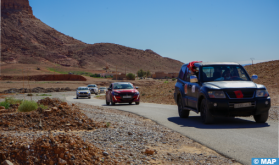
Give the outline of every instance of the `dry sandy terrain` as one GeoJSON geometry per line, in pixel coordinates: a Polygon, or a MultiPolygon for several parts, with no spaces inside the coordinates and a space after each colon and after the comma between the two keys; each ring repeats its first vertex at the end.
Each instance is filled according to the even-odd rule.
{"type": "MultiPolygon", "coordinates": [[[[8,159],[15,164],[37,164],[40,162],[47,164],[63,163],[72,164],[123,164],[181,164],[240,164],[234,160],[227,158],[206,147],[205,147],[182,135],[160,125],[148,119],[130,113],[102,107],[98,107],[81,104],[74,105],[74,104],[62,102],[56,99],[46,99],[38,102],[47,106],[49,110],[43,110],[39,109],[35,111],[22,113],[18,113],[16,104],[12,109],[0,112],[1,119],[0,124],[1,131],[0,136],[1,149],[0,154],[0,163],[8,159]]],[[[69,95],[71,92],[62,93],[50,93],[52,97],[64,99],[65,95],[69,95]]],[[[24,95],[15,95],[16,98],[22,99],[24,95]]],[[[41,98],[39,95],[31,98],[37,100],[41,98]]]]}

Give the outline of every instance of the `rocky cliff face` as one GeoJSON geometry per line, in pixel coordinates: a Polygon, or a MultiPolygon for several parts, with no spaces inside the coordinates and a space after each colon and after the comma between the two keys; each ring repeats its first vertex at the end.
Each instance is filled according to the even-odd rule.
{"type": "Polygon", "coordinates": [[[0,64],[11,64],[15,63],[28,64],[41,64],[47,61],[61,65],[61,66],[82,67],[89,69],[100,70],[108,66],[111,71],[115,71],[117,65],[117,70],[122,72],[126,71],[135,72],[140,69],[150,70],[152,72],[160,71],[171,72],[178,72],[182,63],[179,61],[163,57],[149,49],[145,50],[141,50],[115,44],[107,43],[86,44],[80,41],[55,30],[54,28],[50,27],[34,16],[28,0],[1,0],[1,51],[0,64]]]}
{"type": "Polygon", "coordinates": [[[28,12],[29,14],[33,14],[32,9],[29,4],[29,1],[27,0],[1,0],[1,10],[6,10],[13,11],[24,10],[28,12]]]}

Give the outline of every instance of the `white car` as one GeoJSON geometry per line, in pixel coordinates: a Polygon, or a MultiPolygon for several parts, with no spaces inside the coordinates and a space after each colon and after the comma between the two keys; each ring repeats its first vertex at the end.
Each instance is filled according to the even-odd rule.
{"type": "Polygon", "coordinates": [[[92,94],[95,93],[93,94],[98,95],[98,86],[95,84],[90,84],[87,86],[92,94]]]}
{"type": "Polygon", "coordinates": [[[107,89],[106,87],[100,87],[99,89],[99,93],[106,93],[107,89]]]}
{"type": "Polygon", "coordinates": [[[88,97],[90,100],[91,96],[91,93],[88,87],[78,87],[76,93],[76,99],[78,99],[80,97],[88,97]]]}

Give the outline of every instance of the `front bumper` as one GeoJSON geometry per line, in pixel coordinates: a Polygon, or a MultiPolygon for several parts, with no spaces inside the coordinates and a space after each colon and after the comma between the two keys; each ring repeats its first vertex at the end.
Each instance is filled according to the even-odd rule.
{"type": "Polygon", "coordinates": [[[123,96],[119,96],[115,95],[117,96],[112,96],[113,102],[118,103],[125,103],[136,102],[140,102],[140,95],[132,95],[131,98],[123,98],[123,96]]]}
{"type": "Polygon", "coordinates": [[[266,97],[268,98],[263,98],[243,99],[208,99],[207,101],[207,105],[212,115],[217,116],[245,116],[256,115],[269,111],[269,110],[271,106],[271,102],[270,97],[266,97]],[[250,101],[251,105],[252,106],[240,108],[234,108],[234,104],[245,103],[249,103],[250,101]],[[215,103],[215,107],[214,105],[215,103]]]}
{"type": "Polygon", "coordinates": [[[79,94],[78,92],[77,96],[80,97],[90,97],[90,93],[84,94],[79,94]]]}

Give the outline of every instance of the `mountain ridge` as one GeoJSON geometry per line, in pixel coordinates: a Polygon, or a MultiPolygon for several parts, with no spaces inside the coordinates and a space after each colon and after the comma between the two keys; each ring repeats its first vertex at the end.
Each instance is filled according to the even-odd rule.
{"type": "MultiPolygon", "coordinates": [[[[169,72],[178,72],[183,63],[179,61],[167,57],[163,57],[150,49],[142,50],[116,44],[112,43],[103,43],[87,44],[64,34],[47,25],[33,15],[32,8],[29,4],[29,0],[1,0],[1,17],[2,21],[1,28],[1,46],[2,50],[1,63],[6,64],[14,63],[31,64],[41,63],[43,61],[47,61],[64,66],[87,68],[91,68],[95,70],[101,70],[106,67],[111,68],[126,68],[130,71],[135,72],[140,69],[149,70],[152,72],[160,71],[169,72]]],[[[125,71],[123,69],[119,71],[125,71]]]]}

